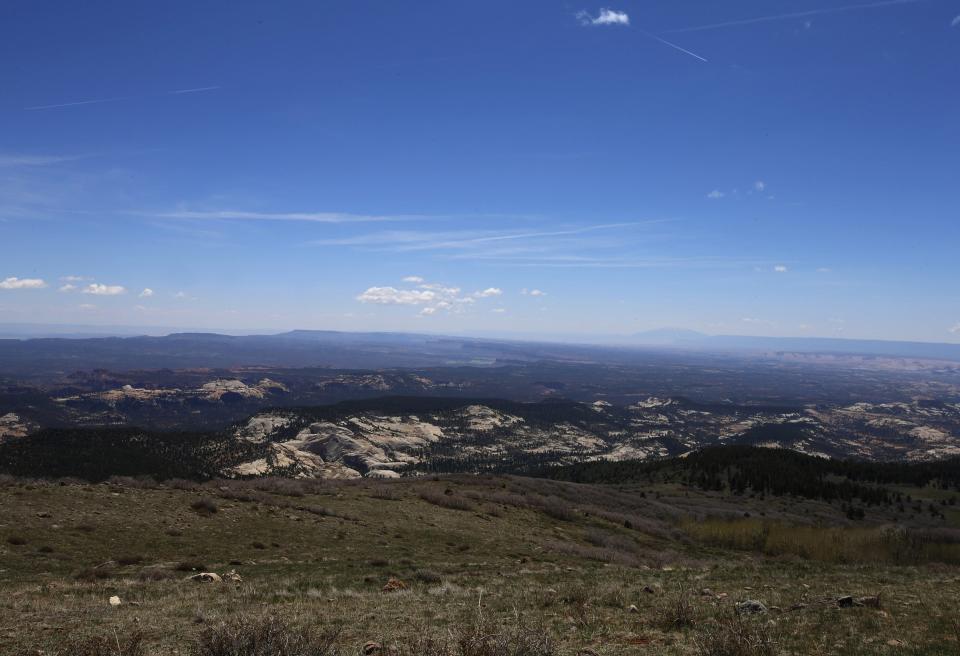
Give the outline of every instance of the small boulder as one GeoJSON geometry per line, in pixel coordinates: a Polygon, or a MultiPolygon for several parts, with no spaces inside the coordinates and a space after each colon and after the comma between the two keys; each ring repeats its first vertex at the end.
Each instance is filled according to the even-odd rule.
{"type": "Polygon", "coordinates": [[[223,580],[220,575],[212,572],[202,572],[188,577],[188,580],[203,583],[221,583],[223,580]]]}
{"type": "Polygon", "coordinates": [[[700,596],[707,597],[713,597],[715,596],[713,591],[709,588],[703,588],[700,592],[700,596]]]}
{"type": "Polygon", "coordinates": [[[857,605],[856,602],[852,596],[846,595],[847,596],[842,596],[836,599],[836,604],[838,608],[851,608],[857,605]]]}
{"type": "Polygon", "coordinates": [[[627,609],[629,613],[634,614],[639,614],[639,610],[637,606],[633,604],[631,604],[627,609]]]}
{"type": "Polygon", "coordinates": [[[222,576],[223,580],[231,582],[239,583],[243,581],[242,577],[234,570],[230,570],[230,571],[226,573],[222,576]]]}
{"type": "Polygon", "coordinates": [[[403,581],[393,577],[391,577],[383,587],[383,592],[393,592],[402,590],[406,590],[407,586],[403,581]]]}
{"type": "Polygon", "coordinates": [[[369,641],[363,645],[362,652],[365,656],[370,656],[375,654],[379,654],[382,650],[382,647],[380,643],[372,641],[369,641]]]}
{"type": "Polygon", "coordinates": [[[655,591],[651,586],[648,585],[644,586],[642,590],[644,593],[651,594],[655,594],[655,591]]]}
{"type": "Polygon", "coordinates": [[[109,602],[110,606],[116,607],[121,605],[122,604],[121,600],[118,596],[114,595],[109,598],[109,602]]]}
{"type": "Polygon", "coordinates": [[[761,602],[757,600],[745,600],[736,604],[736,610],[741,613],[767,613],[767,607],[761,602]]]}
{"type": "Polygon", "coordinates": [[[868,596],[858,597],[854,602],[858,605],[873,608],[881,609],[881,598],[879,594],[874,596],[868,596]]]}

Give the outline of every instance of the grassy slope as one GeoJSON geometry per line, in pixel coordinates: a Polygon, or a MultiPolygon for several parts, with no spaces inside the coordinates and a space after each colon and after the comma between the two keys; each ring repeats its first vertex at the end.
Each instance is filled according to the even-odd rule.
{"type": "MultiPolygon", "coordinates": [[[[344,642],[354,650],[368,639],[395,639],[469,624],[480,612],[493,623],[512,624],[517,613],[557,637],[563,654],[591,646],[598,654],[693,653],[696,637],[737,600],[755,598],[785,611],[747,620],[771,626],[784,648],[797,653],[955,653],[959,569],[945,566],[840,565],[727,551],[692,541],[679,527],[682,519],[725,502],[675,485],[639,493],[565,483],[500,477],[311,484],[305,493],[288,482],[249,484],[215,482],[193,490],[171,486],[11,484],[0,487],[0,654],[27,648],[54,649],[66,634],[144,631],[152,654],[184,653],[200,629],[239,614],[277,614],[302,624],[342,624],[344,642]],[[186,561],[221,573],[234,568],[245,578],[242,584],[205,585],[188,582],[175,566],[186,561]],[[682,589],[688,592],[697,623],[675,631],[663,624],[682,589]],[[883,591],[883,609],[837,610],[827,601],[841,594],[865,595],[883,591]],[[410,587],[401,593],[380,592],[390,575],[403,579],[410,587]],[[200,498],[212,498],[219,511],[207,515],[190,508],[200,498]],[[699,595],[702,588],[729,595],[723,599],[699,595]],[[107,599],[116,593],[125,603],[113,609],[107,599]],[[786,611],[796,602],[808,604],[802,611],[786,611]]],[[[768,510],[786,521],[837,516],[836,508],[810,501],[768,510]]],[[[730,499],[731,508],[748,503],[756,513],[764,501],[730,499]]]]}

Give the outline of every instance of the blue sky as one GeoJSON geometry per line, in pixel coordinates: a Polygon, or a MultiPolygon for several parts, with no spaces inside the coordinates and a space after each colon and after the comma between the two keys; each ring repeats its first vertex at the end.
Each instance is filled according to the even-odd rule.
{"type": "Polygon", "coordinates": [[[629,333],[668,325],[729,334],[836,336],[960,342],[960,1],[940,0],[847,3],[803,0],[564,2],[517,1],[409,2],[44,2],[13,0],[0,10],[0,322],[112,324],[244,330],[302,328],[530,333],[629,333]]]}

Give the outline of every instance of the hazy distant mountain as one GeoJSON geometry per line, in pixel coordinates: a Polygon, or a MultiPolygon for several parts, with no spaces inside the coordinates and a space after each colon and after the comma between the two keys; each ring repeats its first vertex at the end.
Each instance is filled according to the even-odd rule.
{"type": "Polygon", "coordinates": [[[816,338],[782,338],[703,335],[694,331],[669,329],[645,333],[605,344],[516,341],[405,333],[358,333],[327,331],[293,331],[281,334],[235,336],[212,333],[179,333],[158,337],[153,336],[16,339],[0,339],[0,375],[28,376],[96,369],[128,370],[151,369],[227,368],[241,366],[256,366],[368,368],[486,365],[533,361],[622,363],[655,357],[657,349],[664,349],[658,357],[670,357],[668,349],[700,353],[737,354],[815,353],[917,358],[960,361],[960,344],[947,344],[816,338]]]}
{"type": "Polygon", "coordinates": [[[718,351],[783,352],[816,353],[954,360],[960,360],[960,344],[835,338],[799,337],[770,337],[727,335],[709,335],[691,330],[675,328],[666,328],[638,333],[631,336],[631,342],[638,345],[655,345],[718,351]]]}
{"type": "Polygon", "coordinates": [[[698,342],[707,339],[708,335],[693,330],[678,328],[663,328],[636,333],[632,337],[637,344],[664,345],[671,345],[686,344],[692,342],[698,342]]]}

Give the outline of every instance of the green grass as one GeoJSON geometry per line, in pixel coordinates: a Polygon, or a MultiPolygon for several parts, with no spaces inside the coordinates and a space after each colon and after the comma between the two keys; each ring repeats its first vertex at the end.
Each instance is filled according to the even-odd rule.
{"type": "MultiPolygon", "coordinates": [[[[818,561],[741,545],[723,545],[692,532],[686,519],[718,506],[718,499],[680,488],[640,497],[636,492],[510,477],[456,477],[447,479],[281,485],[215,482],[201,486],[9,484],[0,488],[0,653],[63,654],[69,640],[142,634],[144,654],[190,654],[203,634],[226,623],[273,615],[289,626],[336,630],[340,653],[357,654],[367,640],[396,645],[403,654],[424,639],[448,646],[434,654],[457,654],[454,638],[482,623],[488,634],[508,640],[523,628],[550,640],[552,653],[572,655],[589,648],[600,654],[702,654],[704,645],[726,645],[734,628],[726,624],[735,601],[758,598],[772,610],[767,616],[743,617],[745,636],[762,630],[774,637],[777,653],[898,654],[956,653],[960,570],[952,565],[897,566],[871,557],[840,564],[833,557],[818,561]],[[223,574],[234,569],[244,578],[241,583],[199,584],[185,580],[192,572],[183,564],[223,574]],[[833,602],[838,596],[882,594],[883,608],[838,609],[833,602]],[[381,589],[391,576],[406,582],[407,589],[387,594],[381,589]],[[217,512],[199,512],[191,506],[201,498],[214,502],[217,512]],[[684,600],[684,622],[664,622],[684,600]],[[24,538],[24,545],[6,541],[12,534],[24,538]],[[107,601],[115,594],[123,602],[114,608],[107,601]],[[439,498],[470,500],[435,503],[439,498]]],[[[875,528],[834,529],[855,545],[875,528]]],[[[810,507],[820,517],[829,515],[830,506],[810,507]]]]}

